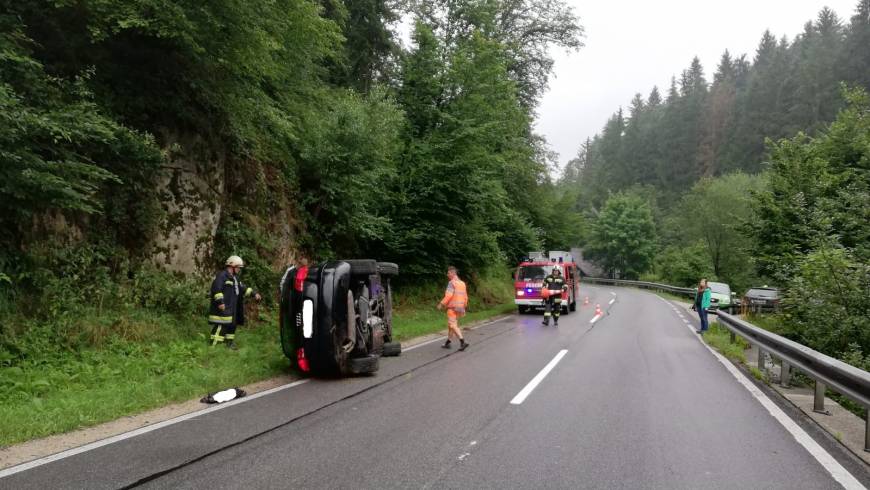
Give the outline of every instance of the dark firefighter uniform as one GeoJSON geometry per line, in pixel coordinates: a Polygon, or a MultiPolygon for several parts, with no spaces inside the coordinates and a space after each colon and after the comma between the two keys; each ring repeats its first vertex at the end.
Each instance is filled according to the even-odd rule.
{"type": "Polygon", "coordinates": [[[542,287],[543,289],[547,289],[549,294],[545,300],[545,310],[543,324],[548,326],[550,317],[553,316],[554,320],[554,325],[558,325],[558,321],[561,313],[562,293],[566,288],[566,284],[560,273],[558,268],[554,267],[553,271],[545,278],[542,287]]]}
{"type": "Polygon", "coordinates": [[[255,294],[253,288],[245,286],[237,277],[224,269],[217,274],[211,287],[211,304],[208,321],[211,326],[211,334],[210,341],[212,346],[222,342],[234,343],[236,326],[245,324],[244,311],[244,299],[255,294]],[[219,309],[219,305],[224,305],[224,310],[219,309]]]}

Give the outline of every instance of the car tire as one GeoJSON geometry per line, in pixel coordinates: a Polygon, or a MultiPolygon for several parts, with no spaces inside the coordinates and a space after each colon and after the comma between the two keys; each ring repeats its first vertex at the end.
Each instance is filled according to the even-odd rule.
{"type": "Polygon", "coordinates": [[[392,293],[392,287],[388,278],[385,283],[384,314],[384,342],[392,342],[393,336],[392,293]]]}
{"type": "Polygon", "coordinates": [[[387,342],[383,344],[382,356],[387,357],[393,357],[400,356],[402,350],[400,342],[387,342]]]}
{"type": "Polygon", "coordinates": [[[342,261],[350,265],[351,269],[351,274],[356,275],[372,275],[378,273],[378,264],[375,260],[367,259],[346,259],[342,261]]]}
{"type": "Polygon", "coordinates": [[[350,374],[359,375],[375,373],[379,368],[379,356],[370,355],[368,356],[360,357],[348,359],[347,366],[350,374]]]}
{"type": "Polygon", "coordinates": [[[378,272],[383,276],[397,276],[399,273],[399,268],[397,264],[389,262],[378,262],[377,265],[378,272]]]}

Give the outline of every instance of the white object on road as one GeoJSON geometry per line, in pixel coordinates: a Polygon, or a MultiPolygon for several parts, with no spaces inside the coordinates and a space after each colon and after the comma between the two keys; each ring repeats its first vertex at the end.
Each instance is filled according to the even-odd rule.
{"type": "Polygon", "coordinates": [[[563,349],[512,399],[510,403],[516,405],[522,404],[523,402],[531,393],[555,367],[568,352],[566,349],[563,349]]]}
{"type": "Polygon", "coordinates": [[[601,314],[597,314],[590,320],[590,324],[593,324],[599,320],[602,316],[601,314]]]}

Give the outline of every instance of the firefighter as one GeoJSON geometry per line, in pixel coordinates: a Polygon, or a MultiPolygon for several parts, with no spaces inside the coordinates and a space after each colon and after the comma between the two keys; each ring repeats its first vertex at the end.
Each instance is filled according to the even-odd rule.
{"type": "Polygon", "coordinates": [[[558,323],[561,311],[562,293],[567,290],[567,286],[561,275],[561,271],[559,266],[554,266],[552,271],[544,280],[542,288],[542,296],[544,296],[545,308],[544,318],[542,324],[548,327],[550,318],[553,315],[554,322],[554,326],[558,326],[558,323]]]}
{"type": "Polygon", "coordinates": [[[211,304],[208,321],[211,326],[211,334],[209,345],[214,346],[221,343],[225,343],[226,347],[233,350],[239,349],[235,342],[235,330],[238,325],[244,325],[244,299],[253,295],[254,299],[259,302],[262,297],[252,288],[246,286],[238,279],[245,262],[239,257],[234,255],[227,259],[225,269],[217,273],[211,288],[211,304]]]}
{"type": "Polygon", "coordinates": [[[464,351],[469,345],[465,340],[459,327],[459,318],[465,315],[467,305],[468,301],[466,285],[458,276],[456,267],[450,266],[447,271],[449,282],[442,300],[436,307],[440,310],[447,308],[447,322],[448,326],[447,341],[441,346],[447,349],[451,348],[451,334],[459,339],[460,343],[459,351],[464,351]]]}

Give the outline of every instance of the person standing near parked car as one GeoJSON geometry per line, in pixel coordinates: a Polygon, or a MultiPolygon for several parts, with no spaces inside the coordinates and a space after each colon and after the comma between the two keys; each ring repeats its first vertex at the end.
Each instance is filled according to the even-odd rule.
{"type": "Polygon", "coordinates": [[[228,349],[237,350],[238,348],[235,342],[235,331],[237,326],[245,324],[244,311],[244,299],[253,295],[255,300],[259,302],[262,298],[253,288],[245,286],[238,278],[245,264],[239,256],[229,256],[225,264],[225,269],[217,273],[211,287],[211,304],[208,321],[211,326],[211,334],[209,343],[212,347],[223,342],[228,349]]]}
{"type": "Polygon", "coordinates": [[[450,349],[451,345],[451,334],[459,339],[460,343],[459,351],[464,351],[469,345],[463,337],[462,332],[459,326],[459,318],[465,315],[468,300],[466,284],[458,278],[458,271],[456,267],[450,266],[447,271],[449,282],[443,298],[436,307],[440,310],[447,308],[447,319],[448,327],[447,340],[441,347],[450,349]]]}
{"type": "Polygon", "coordinates": [[[708,287],[706,278],[702,278],[695,292],[695,297],[692,309],[698,312],[701,324],[700,329],[696,330],[696,333],[702,334],[707,331],[709,326],[708,321],[708,310],[711,304],[711,289],[708,287]]]}

